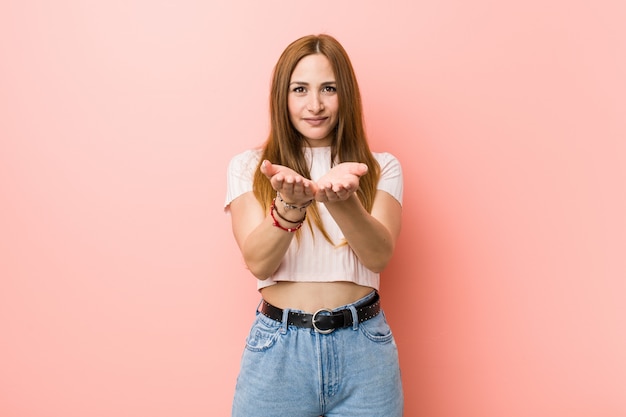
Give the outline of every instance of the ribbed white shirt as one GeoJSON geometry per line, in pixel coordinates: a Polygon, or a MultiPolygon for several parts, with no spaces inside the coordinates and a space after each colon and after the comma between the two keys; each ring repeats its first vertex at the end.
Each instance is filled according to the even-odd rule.
{"type": "MultiPolygon", "coordinates": [[[[306,224],[300,229],[300,240],[293,239],[277,271],[266,280],[258,280],[258,289],[273,285],[279,281],[316,282],[349,281],[379,290],[380,275],[366,268],[358,259],[349,245],[338,245],[343,241],[344,235],[322,202],[317,204],[323,224],[335,245],[330,244],[314,226],[314,235],[306,224]]],[[[244,193],[252,191],[253,176],[261,155],[261,150],[255,149],[246,151],[234,156],[229,163],[227,175],[227,191],[224,210],[228,214],[230,202],[244,193]]],[[[376,189],[387,192],[402,204],[403,188],[403,179],[401,166],[398,160],[391,153],[372,153],[381,166],[381,175],[376,189]]],[[[309,163],[312,180],[316,181],[329,171],[331,167],[330,157],[331,147],[316,147],[314,148],[305,148],[305,157],[309,163]]]]}

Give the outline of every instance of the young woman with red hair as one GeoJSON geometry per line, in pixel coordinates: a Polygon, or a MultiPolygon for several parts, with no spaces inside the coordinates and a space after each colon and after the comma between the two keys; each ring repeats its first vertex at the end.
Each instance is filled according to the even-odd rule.
{"type": "Polygon", "coordinates": [[[390,153],[371,153],[365,134],[360,93],[355,74],[347,54],[338,41],[329,35],[311,35],[296,40],[285,49],[275,66],[270,93],[270,131],[263,147],[238,154],[229,163],[226,210],[231,215],[233,233],[248,268],[256,278],[262,298],[244,350],[233,405],[233,417],[402,416],[403,398],[396,344],[381,307],[379,292],[380,274],[391,258],[401,225],[402,171],[398,160],[390,153]]]}

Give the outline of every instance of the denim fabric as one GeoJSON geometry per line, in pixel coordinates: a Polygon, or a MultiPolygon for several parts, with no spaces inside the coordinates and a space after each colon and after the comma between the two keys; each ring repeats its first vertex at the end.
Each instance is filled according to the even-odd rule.
{"type": "MultiPolygon", "coordinates": [[[[313,330],[283,324],[266,317],[258,312],[246,342],[235,392],[232,413],[234,417],[401,417],[403,412],[403,396],[396,344],[383,311],[376,317],[359,324],[357,319],[353,326],[337,330],[329,334],[320,334],[313,330]]],[[[342,308],[349,308],[356,318],[356,306],[367,301],[375,293],[371,293],[363,299],[342,308]]]]}

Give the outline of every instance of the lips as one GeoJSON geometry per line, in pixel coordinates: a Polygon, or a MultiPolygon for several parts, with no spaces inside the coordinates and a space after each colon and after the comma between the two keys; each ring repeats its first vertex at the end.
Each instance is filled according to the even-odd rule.
{"type": "Polygon", "coordinates": [[[312,126],[318,126],[324,123],[328,118],[326,117],[322,117],[320,118],[304,118],[303,120],[307,123],[312,126]]]}

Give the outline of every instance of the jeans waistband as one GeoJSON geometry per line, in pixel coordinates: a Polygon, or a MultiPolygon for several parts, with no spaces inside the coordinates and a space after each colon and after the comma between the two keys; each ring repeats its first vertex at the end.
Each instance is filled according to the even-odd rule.
{"type": "MultiPolygon", "coordinates": [[[[380,313],[380,298],[377,292],[373,292],[353,303],[334,309],[321,309],[312,314],[289,310],[286,315],[287,324],[298,327],[311,328],[320,333],[325,334],[330,333],[337,329],[352,326],[356,323],[361,323],[374,317],[380,313]]],[[[285,319],[285,310],[276,307],[263,300],[259,308],[259,312],[271,319],[282,323],[285,319]]]]}

